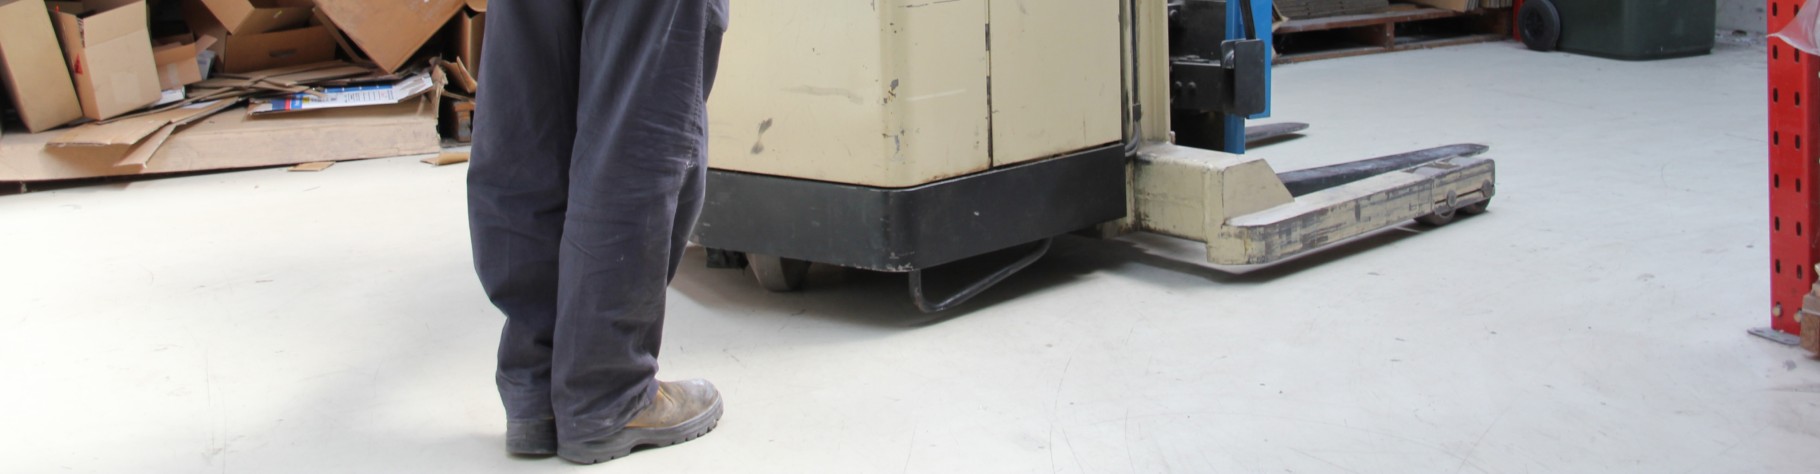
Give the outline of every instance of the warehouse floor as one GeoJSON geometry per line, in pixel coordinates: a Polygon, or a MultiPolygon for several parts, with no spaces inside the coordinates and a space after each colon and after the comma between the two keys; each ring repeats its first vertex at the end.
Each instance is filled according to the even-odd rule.
{"type": "MultiPolygon", "coordinates": [[[[664,376],[711,378],[727,395],[728,415],[715,434],[682,447],[650,451],[592,469],[602,472],[1810,472],[1820,447],[1820,362],[1744,333],[1768,322],[1764,56],[1761,47],[1725,46],[1709,57],[1638,64],[1527,51],[1507,42],[1279,67],[1275,120],[1314,123],[1308,137],[1257,151],[1285,169],[1458,142],[1490,143],[1502,170],[1494,212],[1443,228],[1393,230],[1312,258],[1250,273],[1209,268],[1195,245],[1151,236],[1112,241],[1063,240],[1051,256],[966,310],[931,318],[910,308],[902,276],[820,269],[802,294],[769,294],[738,271],[707,269],[694,249],[672,291],[664,376]]],[[[0,472],[540,472],[584,469],[555,459],[514,459],[502,453],[503,416],[492,387],[491,360],[500,319],[470,274],[461,166],[431,168],[407,158],[340,164],[320,174],[262,170],[82,187],[0,198],[0,372],[4,377],[0,472]]]]}

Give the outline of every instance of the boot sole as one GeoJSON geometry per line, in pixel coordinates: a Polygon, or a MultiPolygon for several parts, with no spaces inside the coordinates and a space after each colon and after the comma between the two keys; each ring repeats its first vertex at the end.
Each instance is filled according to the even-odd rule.
{"type": "Polygon", "coordinates": [[[546,441],[538,440],[540,441],[519,441],[509,442],[507,448],[508,454],[519,456],[549,456],[557,453],[557,444],[554,440],[546,441]]]}
{"type": "Polygon", "coordinates": [[[555,420],[542,420],[542,423],[532,422],[517,422],[515,427],[508,427],[506,445],[507,451],[510,455],[535,457],[555,455],[558,447],[555,424],[555,420]]]}
{"type": "Polygon", "coordinates": [[[556,450],[559,457],[578,464],[595,464],[625,457],[638,448],[656,448],[676,445],[699,438],[715,429],[723,412],[723,404],[717,399],[708,411],[673,427],[658,429],[627,429],[602,441],[578,446],[562,445],[556,450]]]}

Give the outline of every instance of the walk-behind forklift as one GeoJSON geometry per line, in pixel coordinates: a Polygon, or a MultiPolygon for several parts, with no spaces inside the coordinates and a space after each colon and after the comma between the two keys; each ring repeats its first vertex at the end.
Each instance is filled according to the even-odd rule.
{"type": "Polygon", "coordinates": [[[797,291],[811,263],[907,274],[912,301],[927,313],[952,308],[1026,267],[1046,253],[1053,238],[1072,233],[1111,237],[1133,232],[1151,232],[1205,242],[1210,263],[1232,265],[1269,264],[1413,219],[1437,227],[1459,215],[1483,213],[1494,194],[1495,173],[1482,145],[1458,145],[1279,174],[1267,162],[1242,155],[1246,143],[1300,130],[1300,124],[1245,128],[1245,120],[1269,110],[1270,0],[880,0],[876,1],[771,0],[741,8],[727,38],[711,109],[708,196],[693,240],[708,250],[710,267],[749,268],[765,289],[797,291]],[[939,296],[925,291],[925,271],[988,255],[1013,257],[939,296]]]}

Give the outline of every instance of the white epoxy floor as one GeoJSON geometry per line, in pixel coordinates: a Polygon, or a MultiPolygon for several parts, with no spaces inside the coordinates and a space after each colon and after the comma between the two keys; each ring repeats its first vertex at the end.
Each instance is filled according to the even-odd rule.
{"type": "Polygon", "coordinates": [[[1744,333],[1767,322],[1765,66],[1761,48],[1723,45],[1716,56],[1641,64],[1526,51],[1508,42],[1279,67],[1275,119],[1313,122],[1309,137],[1258,151],[1286,169],[1457,142],[1490,143],[1502,169],[1494,212],[1437,230],[1397,230],[1283,267],[1239,274],[1201,266],[1197,246],[1160,238],[1062,241],[1052,256],[966,310],[932,320],[909,307],[902,276],[822,270],[805,294],[767,294],[739,272],[707,269],[694,250],[673,290],[664,374],[714,379],[728,396],[728,413],[718,431],[700,441],[592,467],[504,456],[491,365],[499,318],[472,277],[464,218],[463,167],[431,168],[406,158],[343,164],[317,174],[262,170],[84,187],[0,198],[0,472],[316,473],[335,472],[903,472],[1806,473],[1820,466],[1820,362],[1744,333]]]}

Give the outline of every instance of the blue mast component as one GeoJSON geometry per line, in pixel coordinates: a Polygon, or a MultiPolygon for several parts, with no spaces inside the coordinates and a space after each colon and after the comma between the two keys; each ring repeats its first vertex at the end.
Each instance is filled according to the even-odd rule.
{"type": "MultiPolygon", "coordinates": [[[[1267,64],[1264,74],[1265,80],[1265,88],[1264,93],[1265,107],[1263,112],[1248,117],[1226,114],[1222,114],[1225,142],[1222,151],[1238,154],[1245,153],[1245,136],[1246,118],[1257,119],[1268,118],[1271,114],[1271,106],[1272,72],[1267,64]]],[[[1274,51],[1271,27],[1274,19],[1273,0],[1228,0],[1232,2],[1249,2],[1251,15],[1250,24],[1255,25],[1256,38],[1264,43],[1265,51],[1274,51]]],[[[1226,39],[1231,40],[1249,39],[1244,16],[1246,9],[1240,8],[1227,8],[1226,39]]]]}

